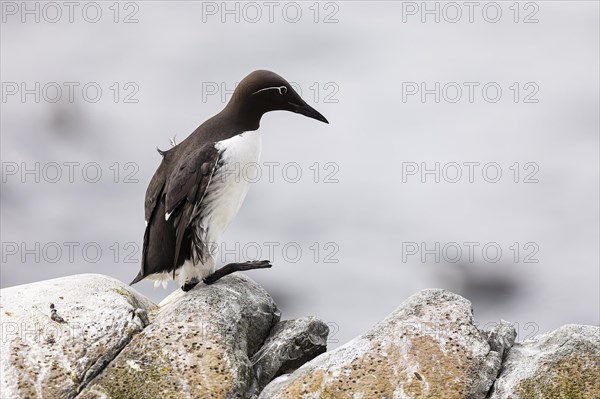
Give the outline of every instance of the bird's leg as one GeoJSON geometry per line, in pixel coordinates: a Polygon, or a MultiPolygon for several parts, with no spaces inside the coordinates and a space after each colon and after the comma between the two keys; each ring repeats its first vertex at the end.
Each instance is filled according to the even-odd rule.
{"type": "MultiPolygon", "coordinates": [[[[272,266],[268,260],[263,260],[261,261],[250,261],[242,263],[232,263],[228,264],[217,270],[210,275],[203,279],[203,282],[208,285],[212,284],[224,277],[237,271],[243,271],[255,269],[265,268],[269,268],[272,266]]],[[[192,279],[184,284],[181,288],[185,293],[195,287],[199,282],[197,279],[192,279]]]]}
{"type": "Polygon", "coordinates": [[[268,268],[272,266],[268,260],[264,260],[260,261],[252,261],[241,263],[231,263],[224,266],[217,270],[212,274],[203,279],[203,282],[208,285],[214,283],[223,277],[237,271],[243,271],[255,269],[268,268]]]}

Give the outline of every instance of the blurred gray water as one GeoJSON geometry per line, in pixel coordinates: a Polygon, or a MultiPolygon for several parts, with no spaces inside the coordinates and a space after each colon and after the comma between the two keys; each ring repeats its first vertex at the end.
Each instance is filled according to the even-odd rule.
{"type": "MultiPolygon", "coordinates": [[[[309,314],[323,318],[332,328],[331,348],[345,342],[384,317],[412,293],[428,287],[445,287],[472,300],[477,321],[488,324],[503,319],[517,322],[520,339],[570,323],[599,324],[599,7],[597,2],[534,2],[524,3],[500,2],[501,17],[493,24],[495,8],[481,1],[469,23],[468,9],[462,6],[462,19],[452,24],[456,10],[444,3],[427,2],[431,10],[439,9],[440,23],[434,22],[435,14],[421,14],[421,2],[322,2],[277,3],[271,16],[265,3],[226,3],[232,13],[223,15],[222,2],[182,2],[141,1],[118,4],[118,18],[112,2],[98,2],[102,17],[93,24],[95,6],[79,2],[70,23],[64,5],[62,19],[52,24],[55,12],[38,2],[40,21],[22,12],[20,2],[2,2],[1,46],[2,242],[1,287],[79,273],[104,273],[129,283],[137,272],[143,228],[144,191],[160,160],[155,147],[168,148],[171,135],[180,140],[223,107],[222,85],[229,90],[251,70],[271,69],[296,84],[305,99],[329,119],[330,126],[289,113],[271,113],[262,118],[263,162],[279,162],[271,180],[263,163],[261,178],[253,185],[237,218],[224,236],[229,261],[247,256],[271,257],[274,268],[247,273],[272,293],[286,319],[309,314]],[[440,82],[440,98],[406,94],[424,81],[429,90],[440,82]],[[440,164],[440,183],[433,174],[401,174],[416,166],[431,169],[440,164]],[[496,86],[503,90],[498,102],[489,101],[496,86]],[[461,165],[462,178],[452,184],[456,164],[461,165]],[[472,183],[467,176],[469,162],[476,162],[472,183]],[[58,102],[53,101],[57,84],[64,90],[58,102]],[[497,183],[491,181],[498,166],[503,174],[497,183]],[[463,89],[461,100],[453,102],[457,86],[463,89]],[[103,91],[97,102],[92,102],[97,86],[103,91]],[[481,87],[493,82],[486,98],[481,87]],[[74,87],[72,103],[65,82],[74,87]],[[303,176],[293,184],[298,165],[303,176]],[[468,98],[468,85],[474,88],[472,103],[468,98]],[[22,84],[33,92],[22,97],[22,84]],[[69,182],[69,164],[75,173],[69,182]],[[482,175],[483,165],[493,165],[482,175]]],[[[135,287],[157,302],[176,288],[171,282],[167,291],[144,281],[135,287]]]]}

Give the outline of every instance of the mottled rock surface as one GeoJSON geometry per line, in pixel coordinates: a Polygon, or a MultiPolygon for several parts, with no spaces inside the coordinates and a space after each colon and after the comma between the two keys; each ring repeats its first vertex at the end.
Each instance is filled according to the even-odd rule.
{"type": "Polygon", "coordinates": [[[87,274],[67,277],[7,288],[0,290],[0,309],[2,332],[0,366],[2,398],[72,398],[113,359],[148,322],[148,313],[157,307],[152,302],[120,281],[101,275],[87,274]]]}
{"type": "Polygon", "coordinates": [[[329,328],[324,322],[314,317],[304,317],[296,319],[281,321],[274,326],[263,346],[251,359],[257,376],[259,390],[263,389],[273,378],[292,371],[326,351],[326,347],[329,328]]]}
{"type": "Polygon", "coordinates": [[[490,399],[600,399],[600,328],[596,326],[566,325],[552,332],[540,336],[534,339],[515,344],[508,352],[501,373],[494,385],[490,399]]]}
{"type": "Polygon", "coordinates": [[[512,346],[514,345],[516,337],[516,331],[512,323],[502,320],[491,328],[492,329],[482,331],[482,334],[486,337],[492,351],[497,352],[503,361],[512,346]]]}
{"type": "Polygon", "coordinates": [[[275,304],[267,292],[249,278],[241,274],[228,276],[209,286],[200,284],[186,294],[179,290],[165,301],[156,319],[131,341],[113,362],[80,394],[79,399],[103,398],[134,398],[138,399],[177,398],[245,398],[257,394],[257,383],[250,359],[259,349],[267,337],[273,325],[279,321],[279,313],[275,304]]]}
{"type": "Polygon", "coordinates": [[[514,339],[514,329],[501,325],[493,334],[485,334],[479,331],[474,324],[470,302],[459,296],[443,290],[424,290],[412,296],[389,316],[366,333],[331,352],[321,355],[289,375],[279,377],[269,384],[260,395],[260,399],[334,398],[338,399],[369,398],[426,398],[463,399],[485,398],[500,369],[502,357],[507,345],[511,345],[514,339]]]}
{"type": "Polygon", "coordinates": [[[480,331],[474,323],[470,301],[444,290],[425,290],[413,295],[385,319],[364,334],[331,352],[325,354],[328,329],[326,324],[312,316],[282,322],[276,306],[269,294],[251,279],[240,274],[227,276],[210,286],[202,284],[186,293],[178,289],[158,306],[123,283],[102,275],[79,275],[0,290],[0,309],[2,336],[0,360],[0,398],[134,399],[190,398],[293,399],[600,399],[600,327],[568,325],[534,339],[515,344],[515,329],[509,322],[501,321],[488,331],[480,331]]]}

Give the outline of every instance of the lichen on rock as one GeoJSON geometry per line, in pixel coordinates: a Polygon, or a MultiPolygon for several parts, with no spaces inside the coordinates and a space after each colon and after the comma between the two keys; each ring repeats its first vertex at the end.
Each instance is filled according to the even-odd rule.
{"type": "Polygon", "coordinates": [[[239,274],[226,277],[212,285],[206,286],[202,284],[187,293],[178,291],[166,300],[154,320],[143,332],[136,336],[111,364],[80,395],[79,399],[104,398],[114,399],[123,397],[156,399],[162,397],[213,398],[241,398],[252,394],[252,386],[256,385],[250,357],[257,352],[269,333],[273,325],[279,321],[279,313],[273,300],[264,289],[247,277],[239,274]]]}
{"type": "Polygon", "coordinates": [[[516,344],[509,350],[501,372],[497,379],[491,392],[490,399],[600,399],[600,328],[596,326],[566,325],[547,334],[516,344]]]}
{"type": "Polygon", "coordinates": [[[2,377],[0,389],[4,398],[72,398],[111,361],[148,322],[147,313],[157,307],[146,298],[118,280],[97,274],[84,274],[7,288],[0,290],[0,311],[2,315],[3,338],[1,343],[0,366],[2,377]]]}
{"type": "Polygon", "coordinates": [[[487,336],[477,329],[473,320],[470,301],[444,290],[424,290],[412,296],[384,320],[364,334],[333,351],[320,356],[289,375],[281,377],[270,383],[261,394],[260,399],[337,398],[440,398],[451,399],[484,397],[492,384],[501,366],[502,353],[492,349],[487,336]]]}
{"type": "Polygon", "coordinates": [[[412,295],[385,319],[357,338],[330,352],[326,352],[328,326],[313,316],[281,321],[276,304],[264,289],[243,274],[228,275],[210,286],[201,284],[187,293],[177,290],[157,306],[121,282],[101,275],[80,275],[0,290],[0,313],[2,317],[1,386],[2,398],[151,399],[165,398],[316,399],[556,399],[600,399],[600,327],[568,325],[534,339],[515,344],[515,329],[511,323],[502,320],[487,332],[477,329],[469,300],[444,290],[430,289],[412,295]]]}

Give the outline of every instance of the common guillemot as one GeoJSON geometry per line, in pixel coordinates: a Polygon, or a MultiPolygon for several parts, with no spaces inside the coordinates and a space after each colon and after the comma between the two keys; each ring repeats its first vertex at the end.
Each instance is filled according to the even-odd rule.
{"type": "Polygon", "coordinates": [[[258,129],[262,115],[270,111],[281,110],[295,112],[328,124],[327,119],[304,101],[285,79],[270,71],[260,70],[251,73],[239,83],[226,107],[219,113],[202,124],[181,143],[166,151],[158,150],[163,158],[147,189],[145,199],[145,214],[146,226],[143,242],[141,269],[131,284],[135,284],[145,278],[153,279],[158,283],[172,277],[186,292],[199,282],[212,283],[221,276],[236,270],[270,267],[269,261],[254,261],[230,264],[215,271],[215,261],[220,237],[238,212],[248,190],[248,181],[242,176],[237,176],[247,164],[258,162],[261,148],[261,137],[258,129]]]}

